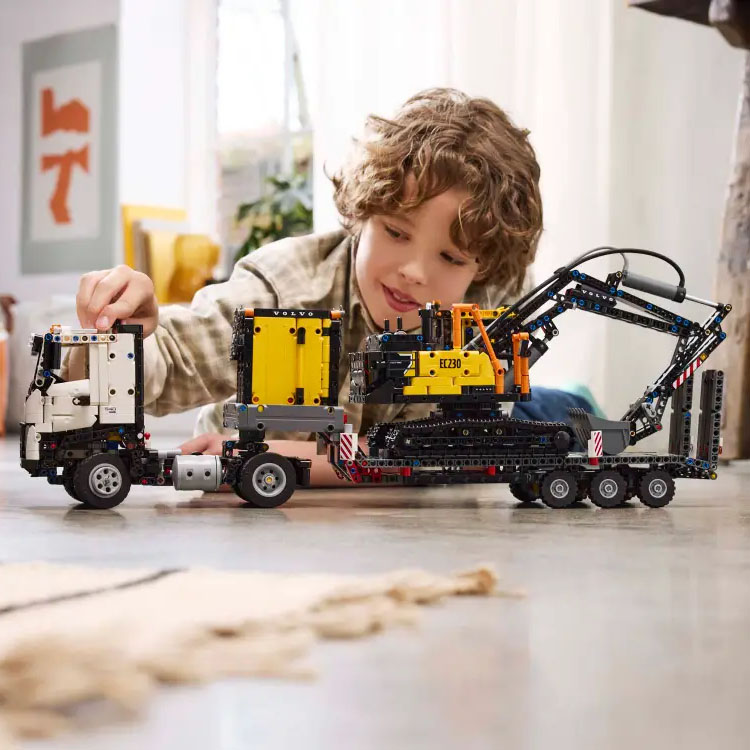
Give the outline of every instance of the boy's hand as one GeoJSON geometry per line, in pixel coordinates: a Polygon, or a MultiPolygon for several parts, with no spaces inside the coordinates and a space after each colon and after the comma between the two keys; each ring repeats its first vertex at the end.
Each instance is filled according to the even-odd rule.
{"type": "Polygon", "coordinates": [[[148,276],[125,265],[121,265],[111,269],[91,272],[83,275],[80,281],[76,301],[78,318],[83,327],[101,330],[109,329],[117,319],[127,323],[142,325],[144,337],[149,336],[155,329],[158,323],[158,304],[155,294],[153,282],[148,276]]]}
{"type": "Polygon", "coordinates": [[[231,439],[226,436],[218,433],[204,433],[184,443],[179,447],[184,455],[188,455],[195,452],[211,455],[221,455],[222,451],[222,444],[226,439],[231,439]]]}

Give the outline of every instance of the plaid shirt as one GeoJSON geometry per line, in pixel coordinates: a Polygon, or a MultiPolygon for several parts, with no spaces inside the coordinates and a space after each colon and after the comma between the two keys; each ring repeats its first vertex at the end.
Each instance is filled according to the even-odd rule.
{"type": "MultiPolygon", "coordinates": [[[[353,259],[356,248],[355,238],[340,230],[331,233],[284,239],[255,251],[238,261],[228,282],[206,287],[197,292],[189,307],[173,305],[160,307],[160,321],[155,333],[144,341],[145,373],[145,407],[147,412],[158,416],[208,404],[200,413],[195,429],[196,433],[217,432],[232,435],[222,424],[223,402],[235,400],[236,370],[230,360],[230,348],[234,310],[238,307],[266,308],[331,309],[342,307],[344,311],[341,354],[339,365],[339,404],[344,407],[354,430],[362,434],[374,423],[426,417],[433,408],[430,404],[388,404],[366,405],[349,403],[349,353],[363,348],[365,337],[378,331],[362,301],[353,271],[353,259]]],[[[477,284],[470,287],[465,297],[485,309],[497,306],[501,298],[500,288],[477,284]]],[[[312,439],[309,433],[269,432],[268,439],[312,439]]]]}

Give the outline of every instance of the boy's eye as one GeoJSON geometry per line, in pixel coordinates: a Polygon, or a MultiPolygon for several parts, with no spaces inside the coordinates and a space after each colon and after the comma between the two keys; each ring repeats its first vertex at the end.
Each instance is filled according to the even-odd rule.
{"type": "Polygon", "coordinates": [[[441,257],[448,262],[454,265],[461,266],[466,265],[465,261],[455,257],[450,254],[446,252],[442,252],[441,257]]]}
{"type": "Polygon", "coordinates": [[[395,239],[405,239],[406,235],[399,230],[393,227],[384,224],[384,228],[389,235],[395,239]]]}

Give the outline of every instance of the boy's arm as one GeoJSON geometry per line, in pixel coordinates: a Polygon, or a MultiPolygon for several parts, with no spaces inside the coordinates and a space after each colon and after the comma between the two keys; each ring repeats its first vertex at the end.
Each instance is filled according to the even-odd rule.
{"type": "Polygon", "coordinates": [[[273,308],[278,306],[278,296],[274,288],[248,262],[241,262],[236,265],[231,277],[227,282],[206,287],[198,291],[189,307],[174,305],[159,308],[159,323],[153,335],[144,340],[145,406],[147,412],[159,416],[222,400],[234,393],[236,388],[236,369],[230,359],[234,310],[239,307],[273,308]]]}
{"type": "Polygon", "coordinates": [[[354,483],[339,478],[333,468],[329,463],[326,455],[318,455],[316,451],[316,440],[268,440],[269,451],[287,456],[311,460],[310,483],[310,488],[323,487],[357,487],[354,483]]]}
{"type": "Polygon", "coordinates": [[[424,419],[429,417],[430,413],[435,410],[436,405],[431,403],[407,403],[403,404],[401,408],[394,417],[393,421],[406,421],[420,419],[424,419]]]}
{"type": "MultiPolygon", "coordinates": [[[[310,459],[312,461],[310,479],[310,487],[357,486],[345,480],[340,480],[328,461],[327,455],[318,455],[316,441],[307,439],[268,439],[267,443],[271,452],[290,457],[310,459]]],[[[201,434],[184,443],[180,448],[184,454],[196,452],[212,455],[220,455],[222,451],[222,444],[229,436],[214,432],[201,434]]]]}

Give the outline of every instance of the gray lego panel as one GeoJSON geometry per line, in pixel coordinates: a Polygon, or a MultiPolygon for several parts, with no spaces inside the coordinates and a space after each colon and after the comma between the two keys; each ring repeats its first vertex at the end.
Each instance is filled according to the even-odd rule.
{"type": "Polygon", "coordinates": [[[286,431],[331,432],[344,432],[344,408],[337,406],[270,405],[254,405],[229,403],[224,405],[224,426],[231,429],[244,430],[263,430],[270,429],[286,431]]]}
{"type": "Polygon", "coordinates": [[[701,411],[698,428],[697,457],[699,461],[710,462],[713,468],[717,467],[718,463],[720,440],[721,413],[723,397],[724,372],[716,370],[708,370],[703,373],[701,393],[701,411]]]}
{"type": "Polygon", "coordinates": [[[609,457],[620,453],[630,444],[630,422],[609,420],[595,416],[579,408],[570,408],[569,415],[574,430],[582,446],[587,446],[592,431],[602,431],[603,453],[609,457]]]}
{"type": "Polygon", "coordinates": [[[669,448],[671,453],[688,456],[690,452],[694,377],[690,375],[682,385],[676,389],[672,396],[672,412],[670,420],[669,448]]]}

